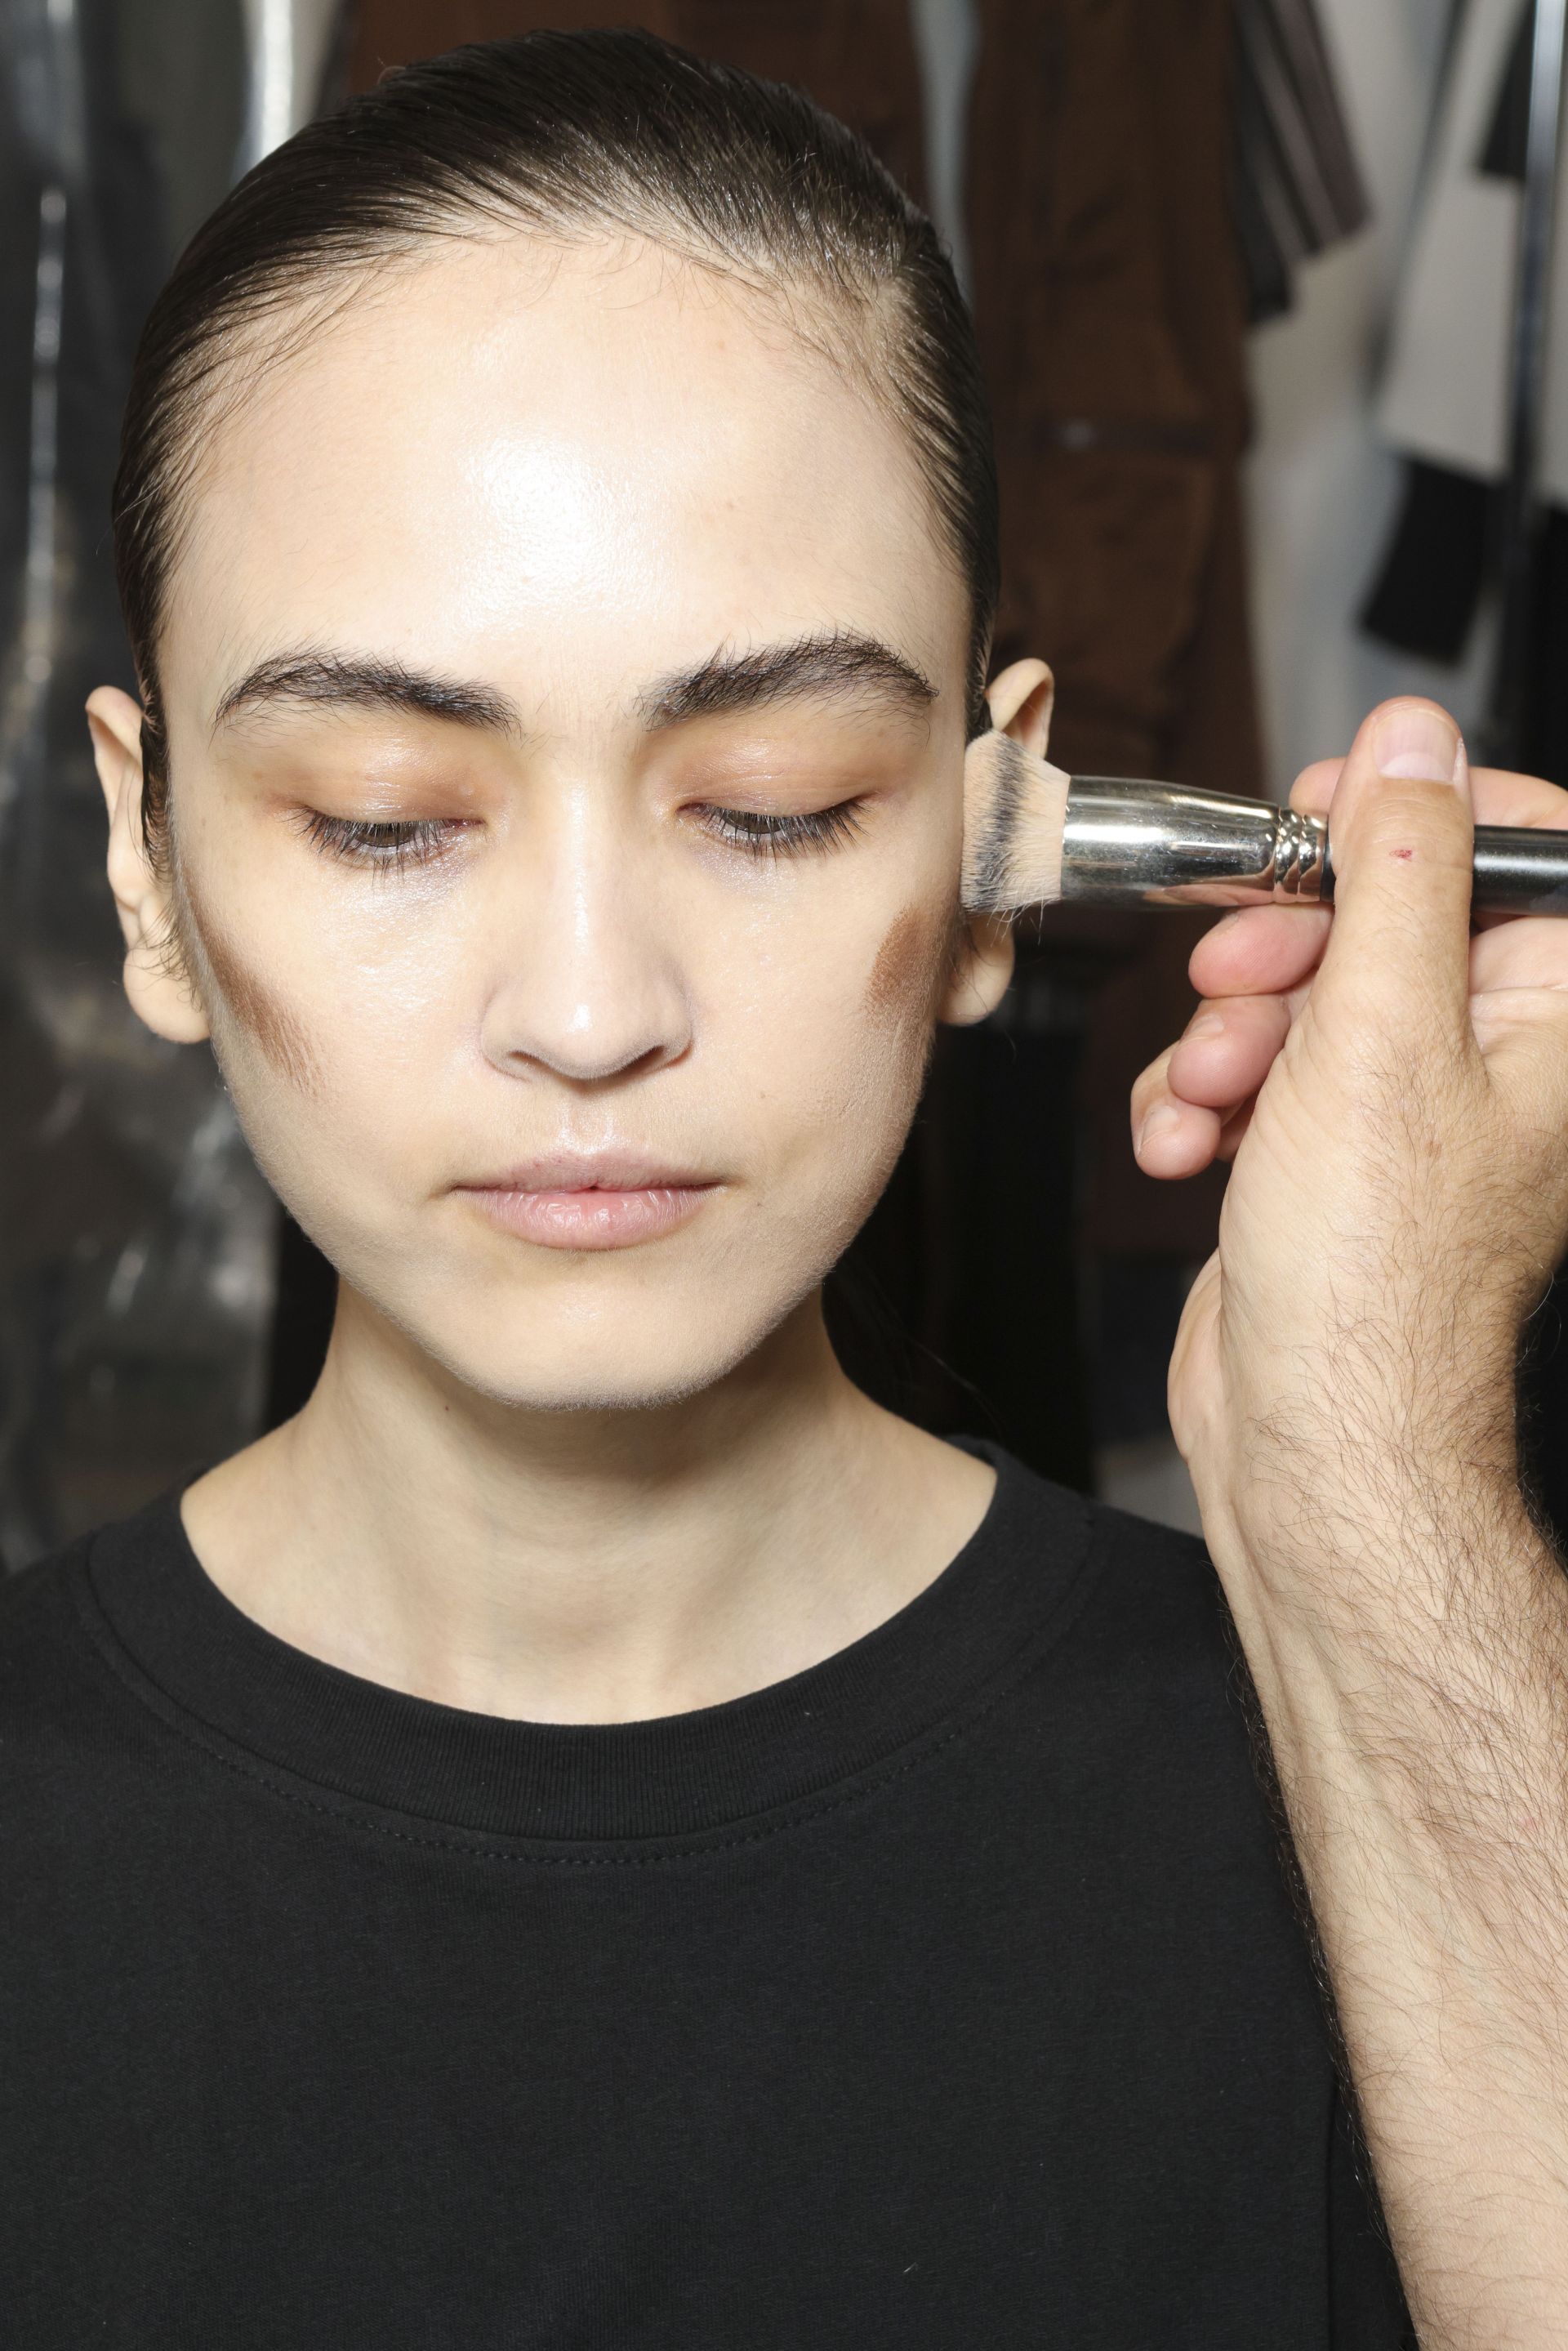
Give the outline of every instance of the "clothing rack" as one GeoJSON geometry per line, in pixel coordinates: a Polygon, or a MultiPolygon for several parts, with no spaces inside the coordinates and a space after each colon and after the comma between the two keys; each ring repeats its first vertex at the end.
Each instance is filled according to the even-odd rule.
{"type": "Polygon", "coordinates": [[[1534,0],[1525,157],[1511,358],[1508,461],[1499,520],[1495,563],[1501,606],[1500,632],[1482,737],[1485,757],[1492,765],[1517,766],[1523,755],[1528,687],[1533,645],[1536,559],[1541,517],[1537,482],[1544,402],[1552,249],[1561,145],[1565,41],[1568,37],[1568,0],[1534,0]]]}

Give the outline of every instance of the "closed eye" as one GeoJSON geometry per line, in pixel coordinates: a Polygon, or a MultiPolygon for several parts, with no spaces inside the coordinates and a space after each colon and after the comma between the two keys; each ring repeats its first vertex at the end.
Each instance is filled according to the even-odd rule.
{"type": "Polygon", "coordinates": [[[728,809],[702,803],[692,811],[711,835],[755,857],[773,858],[806,850],[826,851],[848,841],[861,831],[860,801],[851,799],[820,810],[793,815],[728,809]]]}
{"type": "Polygon", "coordinates": [[[376,820],[337,818],[311,810],[300,829],[321,852],[345,861],[396,872],[429,862],[450,846],[456,833],[465,828],[467,820],[426,819],[403,820],[376,820]]]}
{"type": "MultiPolygon", "coordinates": [[[[430,819],[390,820],[345,819],[312,810],[304,816],[301,829],[318,852],[343,861],[393,872],[425,864],[445,853],[468,820],[430,819]]],[[[705,831],[714,838],[753,857],[773,859],[806,851],[825,852],[847,842],[861,831],[860,802],[852,799],[820,810],[784,814],[699,804],[693,811],[705,831]]]]}

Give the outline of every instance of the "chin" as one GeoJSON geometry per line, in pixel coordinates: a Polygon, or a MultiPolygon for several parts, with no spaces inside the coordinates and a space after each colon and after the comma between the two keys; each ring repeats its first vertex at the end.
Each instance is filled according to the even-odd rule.
{"type": "Polygon", "coordinates": [[[643,1247],[579,1253],[531,1249],[514,1242],[477,1249],[469,1231],[405,1232],[398,1241],[321,1231],[316,1236],[356,1297],[457,1387],[512,1411],[545,1414],[626,1414],[677,1405],[725,1380],[760,1349],[816,1290],[873,1202],[875,1192],[846,1197],[822,1187],[768,1217],[765,1234],[684,1232],[643,1247]]]}
{"type": "Polygon", "coordinates": [[[758,1348],[814,1285],[779,1301],[756,1301],[749,1313],[732,1298],[721,1305],[694,1298],[670,1300],[663,1309],[573,1319],[524,1307],[513,1317],[498,1311],[493,1300],[460,1328],[448,1314],[430,1322],[393,1316],[418,1345],[465,1388],[509,1409],[533,1413],[603,1414],[649,1411],[680,1404],[721,1382],[758,1348]]]}

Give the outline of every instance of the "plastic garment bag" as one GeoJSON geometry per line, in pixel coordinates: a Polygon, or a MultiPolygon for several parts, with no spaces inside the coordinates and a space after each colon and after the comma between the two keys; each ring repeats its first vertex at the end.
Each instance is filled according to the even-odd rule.
{"type": "Polygon", "coordinates": [[[299,90],[318,81],[327,9],[236,0],[10,0],[0,15],[0,1557],[12,1568],[244,1442],[256,1425],[277,1221],[206,1050],[164,1046],[134,1021],[119,987],[120,941],[103,873],[104,817],[81,705],[95,684],[133,684],[114,590],[108,516],[121,404],[140,324],[177,250],[244,164],[301,120],[299,90]]]}

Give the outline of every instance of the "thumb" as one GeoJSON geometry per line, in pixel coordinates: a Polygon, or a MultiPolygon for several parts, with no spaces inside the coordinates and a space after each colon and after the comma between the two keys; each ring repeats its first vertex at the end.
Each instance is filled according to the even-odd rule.
{"type": "Polygon", "coordinates": [[[1400,1007],[1438,1017],[1457,1036],[1469,1033],[1469,920],[1474,847],[1468,763],[1459,727],[1436,703],[1405,697],[1384,705],[1363,723],[1335,786],[1328,813],[1335,914],[1314,995],[1326,1010],[1345,1002],[1364,1012],[1369,1004],[1397,1018],[1400,1007]]]}

